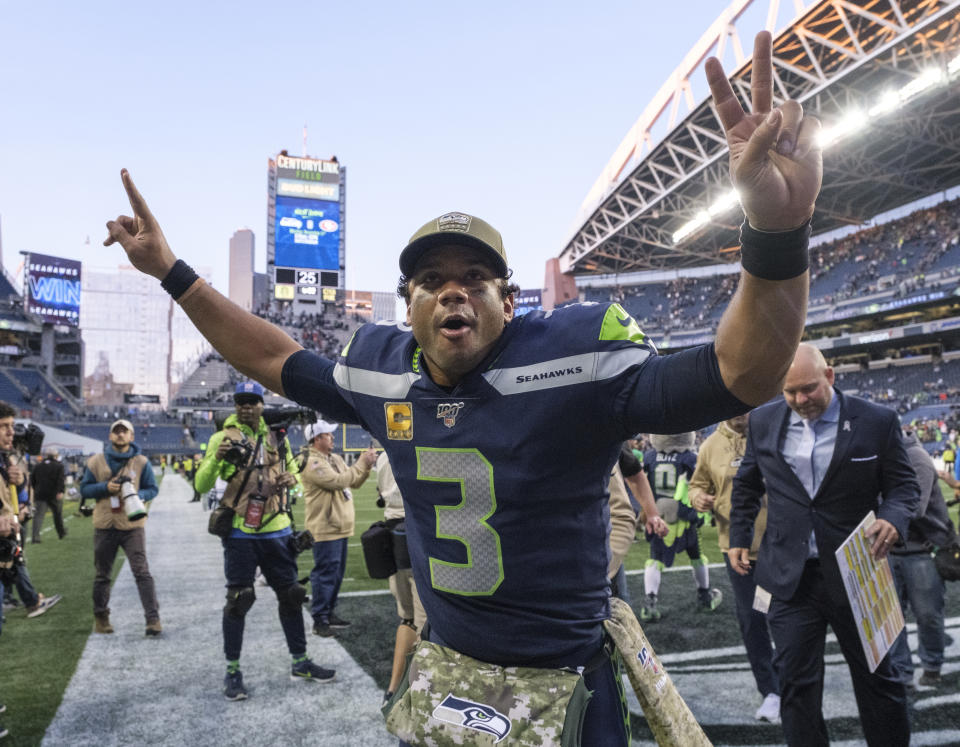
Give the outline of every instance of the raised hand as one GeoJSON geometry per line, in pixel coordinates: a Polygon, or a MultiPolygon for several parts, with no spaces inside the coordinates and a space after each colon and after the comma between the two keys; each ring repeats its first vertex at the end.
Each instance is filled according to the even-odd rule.
{"type": "Polygon", "coordinates": [[[752,112],[747,115],[736,96],[718,59],[710,57],[705,64],[705,71],[717,111],[728,141],[731,177],[750,225],[763,231],[783,231],[797,228],[811,217],[822,180],[822,156],[819,142],[820,122],[814,117],[804,117],[801,105],[792,99],[773,110],[772,40],[769,31],[756,35],[751,75],[752,112]]]}
{"type": "Polygon", "coordinates": [[[134,267],[143,272],[162,280],[176,262],[176,258],[171,251],[164,237],[161,229],[133,182],[127,170],[123,169],[120,175],[133,212],[133,217],[122,215],[106,224],[109,235],[104,241],[104,246],[120,243],[134,267]]]}

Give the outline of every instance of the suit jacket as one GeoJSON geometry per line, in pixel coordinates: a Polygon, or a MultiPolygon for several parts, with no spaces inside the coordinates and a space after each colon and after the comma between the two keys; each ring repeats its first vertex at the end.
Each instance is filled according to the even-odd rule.
{"type": "Polygon", "coordinates": [[[765,491],[768,497],[767,525],[758,556],[755,574],[756,583],[780,599],[793,598],[807,559],[811,529],[815,536],[824,578],[843,588],[834,552],[870,510],[895,526],[901,538],[906,537],[908,524],[919,503],[919,485],[903,444],[899,420],[895,411],[834,390],[841,403],[834,454],[817,492],[812,500],[780,451],[791,412],[783,398],[751,412],[745,455],[733,483],[730,547],[751,547],[754,522],[765,491]]]}

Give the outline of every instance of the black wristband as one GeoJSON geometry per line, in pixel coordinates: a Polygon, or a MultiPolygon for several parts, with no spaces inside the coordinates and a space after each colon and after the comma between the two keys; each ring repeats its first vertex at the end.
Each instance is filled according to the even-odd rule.
{"type": "Polygon", "coordinates": [[[808,248],[811,231],[810,219],[797,229],[781,232],[765,232],[756,230],[745,220],[741,227],[741,265],[743,269],[758,278],[777,281],[790,279],[805,273],[809,266],[808,248]]]}
{"type": "Polygon", "coordinates": [[[174,300],[179,299],[186,291],[199,277],[193,269],[182,260],[178,259],[168,273],[161,282],[162,288],[171,295],[174,300]]]}

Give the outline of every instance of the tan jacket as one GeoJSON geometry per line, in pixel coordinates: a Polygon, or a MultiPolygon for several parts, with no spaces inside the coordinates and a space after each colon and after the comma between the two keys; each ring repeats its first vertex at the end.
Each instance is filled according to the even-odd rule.
{"type": "MultiPolygon", "coordinates": [[[[145,526],[146,516],[133,522],[129,520],[124,510],[122,500],[120,511],[111,511],[111,499],[104,499],[95,501],[93,517],[93,525],[95,529],[110,529],[129,530],[145,526]]],[[[90,458],[86,465],[97,482],[105,482],[111,479],[112,473],[107,463],[105,456],[101,453],[90,458]]],[[[129,475],[134,486],[139,486],[142,471],[147,462],[147,458],[141,453],[127,460],[126,464],[120,471],[119,475],[129,475]]]]}
{"type": "MultiPolygon", "coordinates": [[[[19,515],[19,502],[17,496],[17,488],[9,483],[0,475],[0,515],[19,515]]],[[[1,453],[0,458],[4,458],[1,453]]]]}
{"type": "Polygon", "coordinates": [[[312,534],[316,541],[329,541],[353,536],[355,522],[354,499],[344,492],[347,488],[359,488],[369,476],[370,470],[360,459],[349,469],[342,458],[336,454],[327,455],[310,447],[304,467],[300,475],[304,490],[305,510],[305,526],[312,534]]]}
{"type": "MultiPolygon", "coordinates": [[[[721,550],[726,553],[729,549],[731,498],[734,477],[738,469],[746,447],[746,436],[739,435],[722,422],[702,444],[698,454],[697,466],[689,484],[690,491],[699,489],[715,497],[713,512],[718,530],[718,542],[721,550]]],[[[750,550],[750,559],[755,560],[766,527],[767,517],[767,499],[764,495],[761,508],[756,520],[753,540],[750,550]]]]}
{"type": "Polygon", "coordinates": [[[607,575],[611,578],[617,573],[635,538],[637,518],[625,488],[624,480],[618,463],[612,471],[609,482],[609,506],[611,526],[609,536],[610,555],[611,557],[607,575]]]}

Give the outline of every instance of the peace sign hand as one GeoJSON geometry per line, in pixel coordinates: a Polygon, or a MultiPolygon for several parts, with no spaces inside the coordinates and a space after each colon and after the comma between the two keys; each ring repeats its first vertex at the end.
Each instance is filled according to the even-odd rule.
{"type": "Polygon", "coordinates": [[[131,263],[140,271],[162,280],[177,261],[165,239],[161,229],[133,182],[127,170],[123,169],[121,173],[122,181],[135,217],[121,215],[114,221],[108,221],[106,225],[109,232],[109,237],[103,241],[105,247],[119,242],[126,252],[131,263]]]}
{"type": "Polygon", "coordinates": [[[822,154],[819,142],[820,123],[815,117],[804,117],[801,105],[793,100],[786,101],[778,109],[772,109],[773,80],[771,34],[765,31],[756,35],[751,76],[752,113],[748,114],[742,108],[718,60],[712,57],[705,62],[705,70],[718,115],[725,131],[729,147],[731,177],[750,225],[762,231],[784,231],[797,228],[811,217],[822,180],[822,154]]]}

